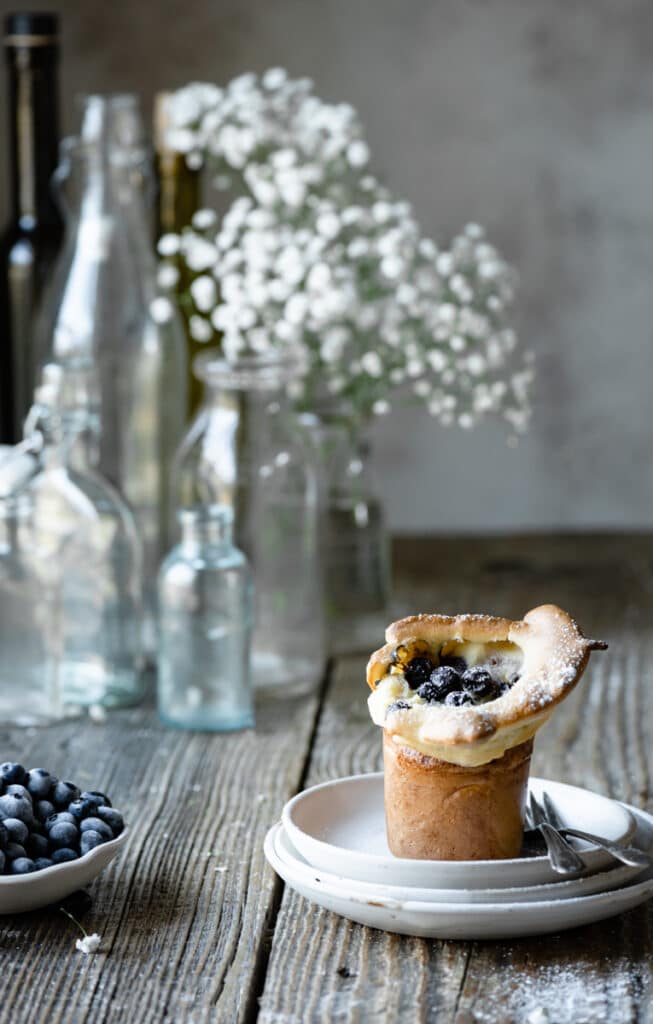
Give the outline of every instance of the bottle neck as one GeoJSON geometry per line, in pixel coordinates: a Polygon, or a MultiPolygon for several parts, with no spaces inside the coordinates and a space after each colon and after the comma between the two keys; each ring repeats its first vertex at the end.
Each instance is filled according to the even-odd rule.
{"type": "Polygon", "coordinates": [[[200,205],[200,189],[201,177],[199,171],[188,167],[185,156],[171,149],[167,141],[170,119],[169,109],[171,94],[163,92],[156,94],[154,112],[154,131],[155,165],[158,189],[156,234],[157,238],[166,233],[179,233],[190,224],[193,215],[200,205]]]}
{"type": "Polygon", "coordinates": [[[289,399],[285,387],[281,386],[242,388],[223,387],[217,382],[213,381],[205,384],[204,409],[239,423],[240,444],[256,442],[260,443],[276,434],[277,430],[285,425],[289,414],[289,399]]]}
{"type": "Polygon", "coordinates": [[[200,197],[200,178],[198,172],[187,167],[183,155],[160,150],[156,155],[156,165],[158,184],[157,219],[156,229],[157,237],[167,233],[179,233],[190,224],[193,215],[199,207],[200,197]]]}
{"type": "Polygon", "coordinates": [[[41,224],[59,225],[60,217],[51,190],[51,179],[58,162],[59,112],[57,81],[57,47],[54,42],[35,45],[12,44],[10,39],[6,46],[9,83],[9,121],[11,164],[12,209],[15,222],[28,231],[41,224]]]}
{"type": "Polygon", "coordinates": [[[222,549],[232,544],[233,534],[231,515],[226,512],[215,515],[209,510],[187,511],[182,514],[181,521],[181,547],[186,554],[196,554],[201,551],[222,549]]]}

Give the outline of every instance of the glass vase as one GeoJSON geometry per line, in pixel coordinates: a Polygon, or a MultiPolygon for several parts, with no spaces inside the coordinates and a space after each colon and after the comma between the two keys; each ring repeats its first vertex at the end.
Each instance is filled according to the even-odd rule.
{"type": "Polygon", "coordinates": [[[245,557],[232,543],[232,510],[222,505],[180,511],[181,541],[164,560],[159,574],[158,593],[159,634],[158,657],[158,710],[164,723],[179,728],[225,732],[254,726],[254,712],[250,681],[250,642],[253,617],[253,590],[250,570],[245,557]]]}
{"type": "Polygon", "coordinates": [[[194,369],[204,386],[204,402],[179,450],[175,465],[175,491],[180,507],[225,505],[233,509],[235,542],[245,553],[253,570],[256,597],[255,622],[252,639],[252,678],[256,689],[280,695],[293,695],[313,691],[322,677],[325,663],[320,538],[320,490],[317,464],[290,409],[287,388],[300,371],[295,359],[274,354],[244,358],[232,363],[207,352],[195,359],[194,369]]]}
{"type": "Polygon", "coordinates": [[[137,101],[133,96],[87,96],[83,103],[80,136],[64,141],[61,166],[57,176],[66,222],[65,240],[38,323],[41,365],[54,362],[64,369],[67,387],[61,396],[63,414],[69,401],[77,412],[84,406],[94,441],[79,445],[70,457],[78,469],[95,468],[121,492],[133,511],[144,550],[144,574],[148,593],[152,596],[160,558],[165,550],[170,466],[184,429],[186,408],[186,354],[183,328],[173,302],[156,291],[156,269],[152,246],[152,229],[145,201],[152,182],[137,101]]]}
{"type": "Polygon", "coordinates": [[[386,625],[391,587],[391,554],[382,501],[376,492],[370,462],[371,447],[365,431],[350,417],[325,412],[302,417],[322,466],[325,491],[325,511],[323,519],[323,553],[325,584],[325,602],[331,651],[358,646],[365,649],[377,642],[386,625]]]}

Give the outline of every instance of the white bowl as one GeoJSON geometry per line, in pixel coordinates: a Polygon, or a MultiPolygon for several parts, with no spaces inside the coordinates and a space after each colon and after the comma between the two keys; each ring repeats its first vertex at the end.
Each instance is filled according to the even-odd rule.
{"type": "MultiPolygon", "coordinates": [[[[382,772],[348,777],[321,784],[299,794],[287,803],[282,812],[284,828],[293,845],[310,864],[324,871],[368,882],[435,888],[475,889],[521,887],[560,881],[561,876],[553,871],[547,856],[485,861],[432,861],[395,858],[389,851],[386,838],[382,772]]],[[[627,843],[637,828],[628,810],[618,802],[581,788],[531,777],[530,786],[537,797],[548,792],[565,823],[611,840],[627,843]]],[[[594,873],[612,864],[610,855],[596,848],[574,841],[586,864],[586,874],[594,873]]]]}
{"type": "Polygon", "coordinates": [[[287,866],[289,881],[322,885],[353,898],[365,897],[371,901],[411,901],[473,904],[538,902],[556,899],[568,899],[616,889],[632,882],[637,875],[643,875],[646,867],[618,865],[606,871],[573,879],[559,881],[532,886],[483,889],[440,889],[372,883],[349,878],[319,870],[309,864],[293,846],[282,825],[278,823],[271,831],[273,849],[279,860],[287,866]]]}
{"type": "Polygon", "coordinates": [[[23,913],[61,901],[77,890],[86,886],[114,859],[128,838],[128,831],[126,827],[118,837],[100,845],[74,861],[69,861],[23,875],[0,875],[0,914],[23,913]]]}

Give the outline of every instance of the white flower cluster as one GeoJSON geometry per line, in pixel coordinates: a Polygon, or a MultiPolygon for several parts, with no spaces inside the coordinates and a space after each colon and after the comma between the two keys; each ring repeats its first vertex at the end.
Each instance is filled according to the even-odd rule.
{"type": "Polygon", "coordinates": [[[314,192],[367,165],[369,152],[356,111],[348,104],[326,104],[312,93],[313,84],[310,79],[291,80],[282,68],[271,68],[259,78],[251,73],[239,76],[222,89],[212,84],[194,83],[172,94],[168,144],[186,155],[187,162],[198,168],[208,156],[214,169],[218,187],[229,188],[235,178],[244,181],[258,203],[266,208],[280,201],[291,208],[300,208],[309,192],[314,192]]]}
{"type": "Polygon", "coordinates": [[[187,303],[191,336],[196,342],[221,344],[228,358],[281,346],[303,349],[309,369],[302,397],[307,408],[333,400],[347,404],[359,418],[389,412],[391,395],[399,391],[416,396],[441,423],[470,428],[487,412],[501,412],[517,431],[525,428],[529,414],[528,396],[533,373],[529,356],[514,370],[515,333],[505,323],[513,299],[514,275],[477,225],[468,225],[445,251],[421,235],[409,203],[395,200],[365,169],[369,153],[352,107],[326,105],[312,95],[310,81],[291,82],[283,71],[274,69],[263,76],[244,75],[222,90],[212,86],[190,86],[177,94],[177,131],[187,133],[176,143],[189,154],[202,153],[239,172],[247,195],[236,199],[220,223],[212,211],[201,209],[181,236],[163,236],[158,247],[163,258],[180,261],[191,281],[187,303]]]}

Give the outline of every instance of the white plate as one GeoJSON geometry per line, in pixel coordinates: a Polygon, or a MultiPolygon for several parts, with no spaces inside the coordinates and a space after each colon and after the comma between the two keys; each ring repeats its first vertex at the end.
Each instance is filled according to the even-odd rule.
{"type": "Polygon", "coordinates": [[[620,865],[606,871],[570,880],[563,880],[547,884],[515,888],[473,889],[433,889],[369,883],[326,872],[311,866],[294,848],[281,823],[271,829],[273,849],[276,855],[287,866],[290,885],[296,881],[322,884],[351,897],[364,896],[369,900],[389,900],[400,901],[407,898],[413,901],[425,902],[474,903],[512,903],[535,902],[557,899],[567,899],[606,891],[624,886],[645,872],[646,868],[620,865]]]}
{"type": "MultiPolygon", "coordinates": [[[[639,905],[653,895],[653,871],[648,871],[644,879],[622,888],[596,894],[561,900],[493,904],[489,903],[462,903],[383,899],[370,900],[366,894],[351,895],[320,882],[293,878],[288,866],[274,851],[275,825],[267,834],[264,849],[268,861],[289,886],[314,903],[358,923],[396,933],[429,938],[474,940],[514,938],[560,931],[606,919],[639,905]]],[[[638,826],[634,839],[635,844],[649,851],[653,844],[653,817],[634,808],[630,808],[638,826]]]]}
{"type": "Polygon", "coordinates": [[[62,900],[77,890],[86,886],[113,860],[128,837],[128,832],[126,828],[117,838],[102,844],[74,861],[65,862],[29,874],[13,876],[4,875],[0,876],[0,914],[21,913],[49,905],[62,900]]]}
{"type": "MultiPolygon", "coordinates": [[[[521,887],[560,881],[560,876],[552,870],[547,856],[485,861],[432,861],[395,858],[387,847],[383,790],[383,772],[347,777],[319,785],[300,793],[286,804],[282,813],[283,826],[294,846],[309,863],[323,870],[362,881],[429,888],[463,889],[521,887]]],[[[548,791],[565,823],[615,841],[628,842],[636,826],[623,805],[586,789],[531,777],[530,785],[537,797],[548,791]]],[[[578,843],[589,875],[612,864],[612,857],[600,850],[578,843]]]]}

